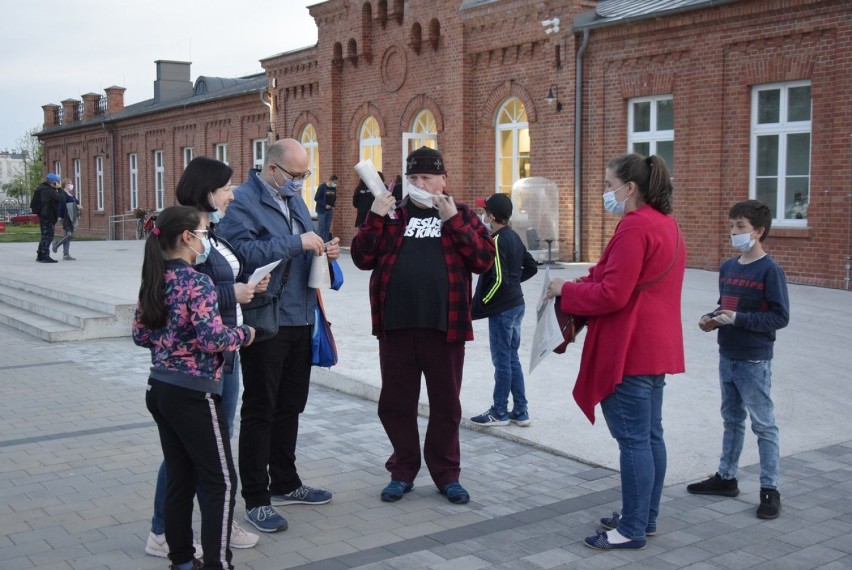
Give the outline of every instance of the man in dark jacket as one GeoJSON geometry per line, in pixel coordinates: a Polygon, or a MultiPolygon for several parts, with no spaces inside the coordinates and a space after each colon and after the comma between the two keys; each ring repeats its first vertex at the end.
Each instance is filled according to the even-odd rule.
{"type": "Polygon", "coordinates": [[[271,274],[269,291],[279,296],[278,334],[271,339],[242,348],[240,354],[243,377],[243,392],[239,446],[239,470],[246,507],[245,519],[262,532],[277,532],[287,529],[288,523],[273,507],[292,505],[316,505],[328,503],[332,498],[331,491],[305,486],[298,475],[295,459],[300,414],[304,411],[308,397],[311,371],[311,341],[317,303],[317,291],[308,285],[310,269],[314,256],[326,252],[329,260],[336,260],[341,254],[337,237],[327,244],[313,230],[311,215],[302,197],[303,181],[310,176],[308,154],[298,141],[289,138],[277,141],[268,147],[262,169],[250,171],[248,180],[235,190],[227,215],[217,224],[217,233],[229,241],[243,259],[249,272],[277,260],[282,261],[271,274]]]}
{"type": "Polygon", "coordinates": [[[57,260],[50,257],[50,248],[54,238],[55,226],[58,220],[58,208],[60,197],[61,178],[53,173],[49,173],[45,181],[36,188],[37,199],[41,206],[38,213],[41,235],[37,251],[37,262],[48,263],[57,263],[57,260]]]}
{"type": "Polygon", "coordinates": [[[323,240],[328,241],[331,239],[331,225],[333,218],[336,200],[338,177],[332,174],[327,183],[320,184],[314,196],[318,225],[317,233],[323,240]]]}
{"type": "Polygon", "coordinates": [[[484,220],[490,227],[496,251],[494,266],[479,277],[473,303],[472,314],[474,319],[488,318],[491,357],[495,370],[495,385],[493,395],[493,405],[486,412],[470,419],[475,423],[485,426],[504,426],[511,422],[523,427],[530,425],[522,368],[518,354],[521,326],[525,310],[523,294],[520,284],[537,273],[537,264],[524,246],[520,238],[508,224],[513,208],[511,200],[505,194],[495,194],[486,199],[477,199],[477,205],[485,209],[484,220]],[[508,411],[508,399],[510,392],[513,400],[513,410],[508,411]]]}

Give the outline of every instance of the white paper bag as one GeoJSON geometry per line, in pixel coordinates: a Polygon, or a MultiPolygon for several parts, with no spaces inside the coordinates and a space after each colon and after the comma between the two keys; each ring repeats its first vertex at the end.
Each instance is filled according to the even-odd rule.
{"type": "Polygon", "coordinates": [[[330,288],[331,284],[330,280],[328,259],[325,253],[321,255],[315,255],[311,267],[309,277],[308,286],[315,289],[326,288],[330,288]]]}

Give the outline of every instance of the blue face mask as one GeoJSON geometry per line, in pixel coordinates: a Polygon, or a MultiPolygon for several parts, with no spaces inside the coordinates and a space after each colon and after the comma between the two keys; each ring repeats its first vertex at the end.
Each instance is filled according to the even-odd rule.
{"type": "Polygon", "coordinates": [[[210,222],[210,223],[215,224],[219,222],[222,218],[222,214],[221,213],[218,209],[212,212],[208,212],[208,218],[210,222]]]}
{"type": "Polygon", "coordinates": [[[197,265],[205,262],[207,259],[212,248],[212,244],[206,234],[205,236],[199,238],[203,245],[204,249],[202,253],[197,252],[192,246],[189,246],[197,255],[196,259],[194,264],[197,265]]]}
{"type": "Polygon", "coordinates": [[[304,185],[302,180],[297,181],[292,179],[285,180],[284,186],[279,187],[279,193],[285,198],[289,198],[296,195],[300,194],[304,185]]]}

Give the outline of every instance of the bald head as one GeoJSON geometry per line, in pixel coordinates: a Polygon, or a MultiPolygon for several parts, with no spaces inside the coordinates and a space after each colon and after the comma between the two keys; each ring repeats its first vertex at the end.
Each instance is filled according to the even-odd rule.
{"type": "MultiPolygon", "coordinates": [[[[267,148],[266,156],[264,162],[263,170],[260,176],[268,182],[272,182],[276,167],[280,167],[284,169],[288,172],[295,175],[301,174],[309,169],[309,158],[307,153],[303,146],[296,140],[291,138],[287,138],[275,142],[267,148]]],[[[283,173],[279,173],[278,180],[275,184],[279,184],[283,173]]]]}

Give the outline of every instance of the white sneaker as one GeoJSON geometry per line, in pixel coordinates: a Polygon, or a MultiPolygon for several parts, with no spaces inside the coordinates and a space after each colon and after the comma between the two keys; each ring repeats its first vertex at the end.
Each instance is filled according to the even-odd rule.
{"type": "MultiPolygon", "coordinates": [[[[168,557],[169,551],[169,547],[166,541],[164,534],[156,534],[150,531],[144,551],[149,555],[159,557],[168,557]]],[[[199,559],[203,557],[203,552],[201,546],[193,538],[193,545],[195,549],[195,557],[199,559]]]]}
{"type": "Polygon", "coordinates": [[[259,542],[259,535],[247,531],[243,529],[234,521],[232,525],[232,531],[230,541],[230,547],[236,549],[245,549],[254,547],[259,542]]]}

